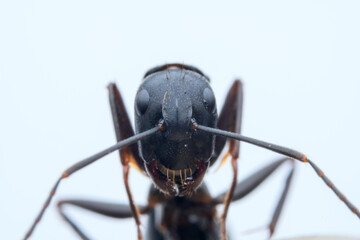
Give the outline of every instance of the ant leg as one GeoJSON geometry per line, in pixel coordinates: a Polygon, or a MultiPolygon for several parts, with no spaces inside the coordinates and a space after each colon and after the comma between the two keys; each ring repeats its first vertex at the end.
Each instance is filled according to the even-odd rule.
{"type": "MultiPolygon", "coordinates": [[[[246,196],[250,193],[255,189],[264,181],[277,169],[285,162],[288,161],[292,161],[292,159],[290,158],[285,157],[278,160],[269,164],[255,172],[251,175],[246,178],[242,181],[237,183],[231,201],[236,201],[241,199],[246,196]]],[[[227,192],[224,192],[213,198],[212,203],[215,204],[219,204],[224,202],[225,196],[227,192]]]]}
{"type": "MultiPolygon", "coordinates": [[[[224,104],[220,113],[218,121],[218,128],[224,130],[232,132],[240,133],[241,131],[242,108],[243,104],[243,89],[242,84],[240,80],[235,80],[233,84],[229,90],[224,104]]],[[[210,161],[210,165],[213,165],[224,148],[227,138],[220,136],[216,136],[215,143],[215,148],[213,156],[210,161]]],[[[230,147],[234,152],[239,151],[239,142],[231,139],[230,142],[230,147]]],[[[225,157],[224,157],[221,164],[225,163],[225,157]]],[[[231,155],[236,155],[235,153],[231,155]]]]}
{"type": "MultiPolygon", "coordinates": [[[[265,180],[277,169],[285,162],[291,162],[292,164],[291,170],[290,170],[285,182],[285,185],[280,198],[275,209],[271,220],[268,226],[269,230],[269,239],[273,235],[275,228],[281,212],[283,208],[284,203],[287,196],[290,185],[293,175],[295,165],[294,164],[294,160],[290,158],[285,157],[262,168],[245,179],[241,182],[237,183],[232,197],[231,201],[236,201],[246,196],[250,193],[255,189],[265,180]]],[[[212,199],[212,204],[219,204],[223,202],[226,197],[226,192],[225,192],[212,199]]]]}
{"type": "MultiPolygon", "coordinates": [[[[63,200],[58,202],[57,206],[60,214],[64,219],[82,239],[90,239],[67,215],[64,211],[63,207],[66,205],[75,206],[81,208],[106,216],[116,218],[129,218],[133,217],[132,210],[129,205],[125,204],[118,204],[95,201],[85,200],[67,199],[69,200],[63,200]]],[[[146,213],[151,209],[146,206],[139,206],[139,210],[142,215],[146,213]]]]}
{"type": "Polygon", "coordinates": [[[162,125],[160,123],[159,126],[133,136],[121,141],[114,145],[79,162],[78,162],[66,169],[60,177],[56,182],[52,188],[43,206],[34,221],[30,228],[25,235],[24,239],[28,239],[41,219],[45,211],[49,205],[61,181],[81,169],[91,164],[97,160],[117,150],[135,143],[142,139],[143,139],[153,134],[162,129],[162,125]]]}
{"type": "MultiPolygon", "coordinates": [[[[133,199],[128,181],[130,166],[134,167],[144,174],[145,170],[144,164],[142,160],[139,155],[138,148],[137,144],[134,144],[120,150],[119,151],[120,155],[121,163],[123,167],[123,174],[124,182],[129,201],[130,206],[137,226],[138,236],[138,240],[143,239],[140,227],[141,223],[139,210],[136,205],[133,199]]],[[[125,107],[120,93],[115,84],[111,82],[108,86],[109,94],[109,98],[113,119],[117,141],[120,141],[134,135],[134,132],[132,127],[125,107]]]]}
{"type": "MultiPolygon", "coordinates": [[[[128,138],[134,135],[134,131],[129,119],[125,106],[120,93],[115,83],[111,83],[108,85],[109,97],[109,101],[111,109],[113,120],[117,141],[123,140],[128,138]]],[[[126,163],[130,163],[131,166],[135,168],[141,172],[145,173],[145,167],[143,161],[139,155],[138,146],[136,143],[120,150],[120,155],[123,166],[126,163]]]]}
{"type": "Polygon", "coordinates": [[[293,162],[292,160],[292,167],[286,179],[284,188],[280,198],[276,207],[273,214],[270,224],[268,225],[269,231],[269,239],[271,239],[271,238],[274,233],[276,226],[277,223],[280,216],[281,212],[283,208],[284,203],[287,196],[290,185],[293,178],[293,174],[295,170],[294,160],[293,162]]]}
{"type": "MultiPolygon", "coordinates": [[[[217,128],[233,132],[240,133],[241,131],[242,105],[243,107],[243,89],[242,84],[240,80],[236,80],[233,84],[228,93],[224,105],[220,114],[217,128]]],[[[233,177],[230,189],[228,191],[224,199],[224,208],[220,218],[220,230],[222,239],[227,239],[226,226],[226,220],[227,214],[236,184],[237,180],[237,160],[239,156],[239,151],[240,145],[239,141],[235,141],[231,139],[228,153],[224,157],[221,162],[220,166],[224,163],[230,154],[232,158],[231,163],[233,171],[233,177]]],[[[210,160],[210,164],[213,164],[224,147],[227,139],[216,135],[215,146],[215,151],[214,157],[210,160]]]]}

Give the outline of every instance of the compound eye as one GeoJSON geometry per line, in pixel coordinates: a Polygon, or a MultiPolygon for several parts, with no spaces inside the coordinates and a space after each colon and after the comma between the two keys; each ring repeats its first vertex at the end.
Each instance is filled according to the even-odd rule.
{"type": "Polygon", "coordinates": [[[136,110],[139,115],[143,115],[146,111],[148,107],[149,103],[149,95],[147,90],[143,89],[137,95],[135,100],[136,104],[136,110]]]}
{"type": "Polygon", "coordinates": [[[205,107],[208,112],[213,112],[215,107],[215,97],[211,89],[207,88],[205,88],[203,92],[203,102],[205,107]]]}

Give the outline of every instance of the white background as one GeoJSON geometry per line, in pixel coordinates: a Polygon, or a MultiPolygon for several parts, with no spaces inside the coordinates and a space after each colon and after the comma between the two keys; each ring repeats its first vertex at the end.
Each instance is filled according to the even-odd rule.
{"type": "MultiPolygon", "coordinates": [[[[360,207],[359,172],[360,168],[359,143],[360,66],[359,1],[259,1],[211,3],[207,1],[151,1],[135,1],[122,4],[117,1],[34,1],[0,1],[0,112],[0,239],[20,239],[33,221],[53,185],[64,169],[76,162],[113,144],[115,140],[107,96],[106,85],[112,80],[118,84],[132,118],[135,93],[145,71],[159,64],[176,62],[194,65],[210,76],[217,99],[218,109],[222,106],[227,90],[237,76],[244,81],[245,93],[243,134],[300,150],[313,159],[356,206],[360,207]]],[[[276,233],[276,238],[317,235],[331,235],[360,236],[359,219],[347,209],[306,164],[298,163],[294,182],[276,233]]],[[[33,239],[78,239],[57,214],[54,202],[62,198],[77,197],[126,202],[118,154],[112,154],[69,178],[61,183],[55,198],[33,235],[33,239]]],[[[269,220],[287,171],[285,167],[261,188],[241,202],[231,205],[228,224],[234,239],[240,239],[244,231],[265,225],[269,220]]],[[[74,210],[72,215],[93,239],[136,239],[136,228],[133,220],[114,220],[74,210]]],[[[280,156],[242,143],[239,165],[239,179],[280,156]]],[[[217,172],[210,171],[206,180],[212,193],[216,194],[228,188],[232,176],[228,164],[217,172]]],[[[145,203],[150,181],[133,170],[130,181],[136,202],[145,203]]],[[[245,239],[257,238],[249,234],[245,239]]],[[[146,229],[146,218],[142,222],[146,229]]]]}

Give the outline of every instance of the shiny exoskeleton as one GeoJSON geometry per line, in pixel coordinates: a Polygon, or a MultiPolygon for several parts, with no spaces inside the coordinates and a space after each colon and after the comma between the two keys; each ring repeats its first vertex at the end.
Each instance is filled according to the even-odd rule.
{"type": "Polygon", "coordinates": [[[151,177],[157,188],[168,195],[175,196],[191,195],[199,186],[210,163],[210,160],[214,151],[215,141],[215,136],[202,132],[190,128],[193,120],[199,124],[211,127],[216,127],[217,119],[217,115],[215,98],[208,79],[198,71],[184,71],[184,68],[173,67],[162,71],[157,71],[146,74],[145,78],[138,91],[135,102],[135,113],[136,132],[142,132],[157,125],[162,120],[165,130],[157,133],[139,142],[140,155],[144,163],[147,174],[151,177]]]}
{"type": "Polygon", "coordinates": [[[73,165],[64,171],[53,187],[44,205],[24,238],[29,238],[49,205],[61,181],[77,171],[85,167],[113,151],[119,150],[123,169],[124,182],[130,204],[118,204],[72,199],[58,202],[60,213],[82,239],[88,239],[87,235],[68,217],[63,208],[64,205],[72,205],[108,216],[119,218],[135,218],[138,239],[144,239],[140,227],[140,214],[150,214],[146,239],[157,240],[170,240],[191,239],[204,240],[227,239],[226,218],[230,202],[239,200],[256,188],[283,163],[289,162],[291,167],[287,176],[283,190],[268,227],[270,238],[273,234],[291,183],[294,169],[294,159],[309,164],[319,176],[359,219],[360,215],[358,210],[335,186],[315,164],[303,154],[291,149],[240,135],[243,98],[243,89],[240,80],[235,80],[228,93],[220,114],[217,113],[215,97],[210,85],[210,79],[196,68],[188,65],[180,64],[166,64],[152,69],[146,73],[135,98],[135,123],[136,127],[134,132],[121,96],[115,84],[109,84],[109,99],[118,143],[73,165]],[[239,140],[282,154],[286,156],[265,166],[241,182],[237,182],[237,160],[239,156],[239,140]],[[222,164],[230,156],[233,173],[233,179],[229,190],[214,197],[210,195],[206,187],[202,182],[207,169],[214,164],[225,147],[226,141],[230,143],[227,151],[222,159],[222,164]],[[129,187],[128,178],[130,166],[136,168],[152,179],[153,185],[150,189],[147,206],[136,206],[129,187]],[[216,205],[223,203],[224,207],[219,218],[216,213],[216,205]]]}

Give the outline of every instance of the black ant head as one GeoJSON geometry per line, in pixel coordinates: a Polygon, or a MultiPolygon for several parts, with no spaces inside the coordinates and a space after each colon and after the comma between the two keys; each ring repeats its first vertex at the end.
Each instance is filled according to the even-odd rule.
{"type": "Polygon", "coordinates": [[[215,97],[209,83],[209,79],[197,69],[190,66],[175,64],[170,64],[155,68],[146,74],[144,80],[137,93],[135,105],[136,132],[142,132],[151,128],[162,122],[163,130],[139,142],[140,155],[144,161],[147,172],[157,187],[166,194],[174,196],[183,196],[194,192],[202,182],[204,175],[209,166],[209,161],[213,153],[215,137],[211,134],[195,130],[193,126],[197,123],[214,128],[217,123],[217,114],[215,97]]]}

